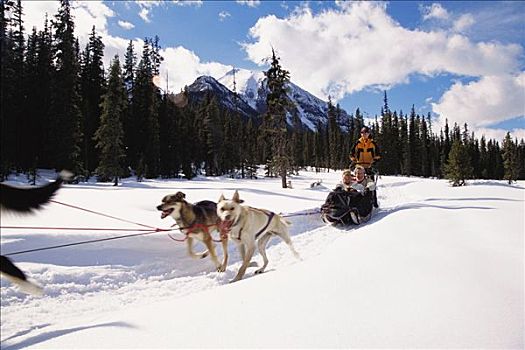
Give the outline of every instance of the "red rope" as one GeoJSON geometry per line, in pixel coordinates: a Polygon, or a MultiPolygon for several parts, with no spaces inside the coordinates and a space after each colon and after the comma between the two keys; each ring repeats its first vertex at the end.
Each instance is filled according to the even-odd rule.
{"type": "Polygon", "coordinates": [[[20,226],[0,226],[1,229],[19,229],[42,230],[69,230],[73,231],[75,230],[98,231],[151,231],[151,229],[134,229],[130,228],[126,229],[122,228],[95,228],[73,227],[42,227],[20,226]]]}
{"type": "Polygon", "coordinates": [[[149,229],[160,230],[160,229],[147,225],[131,221],[113,216],[91,210],[76,206],[64,203],[54,200],[50,200],[50,202],[51,202],[69,207],[84,211],[98,215],[114,219],[120,221],[129,223],[149,228],[149,229]]]}
{"type": "MultiPolygon", "coordinates": [[[[199,228],[203,229],[205,232],[209,233],[208,227],[218,226],[220,234],[220,239],[215,239],[210,235],[212,237],[212,241],[219,243],[226,239],[229,229],[222,221],[218,225],[214,224],[209,225],[199,224],[195,224],[191,226],[185,227],[181,227],[177,228],[186,236],[184,238],[178,239],[172,236],[168,232],[168,237],[173,240],[179,242],[183,242],[187,240],[189,235],[199,228]],[[182,231],[186,229],[186,232],[182,231]]],[[[176,226],[178,224],[174,224],[172,227],[176,226]]]]}

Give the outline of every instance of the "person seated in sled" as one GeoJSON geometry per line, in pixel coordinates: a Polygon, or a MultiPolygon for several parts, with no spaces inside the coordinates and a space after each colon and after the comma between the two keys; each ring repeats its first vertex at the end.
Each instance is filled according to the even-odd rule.
{"type": "Polygon", "coordinates": [[[357,214],[357,218],[352,215],[352,220],[357,224],[370,220],[373,205],[375,200],[375,183],[372,178],[367,176],[365,168],[359,165],[354,168],[355,180],[349,190],[360,194],[358,196],[354,196],[351,202],[352,206],[356,209],[357,213],[354,210],[354,214],[357,214]]]}
{"type": "Polygon", "coordinates": [[[349,191],[351,187],[351,185],[355,182],[355,178],[350,169],[343,170],[341,182],[335,187],[334,191],[349,191]]]}
{"type": "Polygon", "coordinates": [[[341,223],[345,225],[354,224],[358,224],[369,219],[371,214],[373,198],[372,191],[375,187],[374,182],[367,178],[364,167],[356,166],[355,177],[350,170],[343,171],[342,180],[328,196],[324,204],[321,209],[323,221],[331,223],[341,223]]]}
{"type": "MultiPolygon", "coordinates": [[[[361,136],[357,141],[352,147],[350,157],[352,164],[359,165],[363,167],[368,175],[373,176],[375,169],[374,171],[373,165],[378,162],[381,158],[379,148],[377,144],[370,136],[370,130],[366,125],[360,130],[361,136]]],[[[378,208],[377,196],[374,191],[374,207],[378,208]]]]}

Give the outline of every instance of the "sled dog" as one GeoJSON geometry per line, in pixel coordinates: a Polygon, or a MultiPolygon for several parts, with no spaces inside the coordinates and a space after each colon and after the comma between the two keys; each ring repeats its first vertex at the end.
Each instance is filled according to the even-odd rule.
{"type": "Polygon", "coordinates": [[[2,211],[12,211],[22,213],[28,213],[36,209],[40,209],[42,205],[46,203],[51,199],[62,184],[64,180],[70,178],[71,174],[66,171],[62,171],[59,176],[55,181],[40,187],[27,187],[29,188],[14,187],[0,182],[0,207],[2,211]]]}
{"type": "Polygon", "coordinates": [[[209,201],[201,201],[194,204],[188,203],[185,199],[185,194],[180,191],[174,194],[165,196],[162,200],[161,204],[157,206],[157,210],[162,211],[161,218],[163,219],[168,216],[172,217],[181,230],[187,236],[187,246],[188,254],[194,258],[204,258],[209,254],[218,272],[224,272],[226,268],[228,259],[228,251],[227,246],[228,242],[227,235],[221,238],[223,254],[223,260],[222,265],[218,260],[212,239],[211,232],[219,230],[220,219],[217,215],[216,207],[216,203],[209,201]],[[196,253],[193,252],[193,238],[200,240],[206,245],[207,251],[196,253]]]}
{"type": "MultiPolygon", "coordinates": [[[[11,211],[21,213],[29,213],[36,209],[40,209],[42,205],[49,201],[60,187],[64,180],[70,178],[71,174],[66,171],[62,171],[59,176],[55,181],[40,187],[22,188],[10,186],[6,184],[0,183],[0,208],[2,212],[11,211]]],[[[34,294],[42,294],[42,288],[28,281],[26,275],[9,259],[2,255],[0,258],[0,274],[4,277],[20,287],[23,292],[34,294]]]]}
{"type": "Polygon", "coordinates": [[[263,273],[268,264],[268,259],[266,253],[266,246],[271,237],[278,236],[287,244],[296,258],[301,259],[293,246],[288,231],[288,226],[291,224],[281,216],[265,209],[259,209],[241,205],[244,201],[240,199],[238,191],[235,191],[233,198],[230,200],[225,199],[224,195],[221,195],[217,204],[217,214],[229,231],[229,237],[236,243],[242,258],[243,262],[236,276],[231,282],[237,281],[243,278],[255,250],[255,243],[257,242],[258,249],[263,258],[263,266],[254,272],[256,274],[263,273]]]}

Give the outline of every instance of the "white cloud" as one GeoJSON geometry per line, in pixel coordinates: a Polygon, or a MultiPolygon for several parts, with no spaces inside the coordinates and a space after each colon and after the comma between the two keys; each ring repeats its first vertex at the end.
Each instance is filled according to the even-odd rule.
{"type": "Polygon", "coordinates": [[[458,19],[454,21],[453,26],[453,30],[457,32],[462,32],[471,27],[475,22],[474,17],[470,14],[463,14],[465,15],[461,15],[458,19]]]}
{"type": "MultiPolygon", "coordinates": [[[[108,19],[116,14],[101,1],[86,1],[82,2],[72,2],[72,14],[75,24],[75,35],[78,37],[82,50],[87,43],[94,24],[97,34],[101,36],[102,40],[105,45],[103,62],[106,69],[109,67],[110,62],[117,53],[122,58],[129,43],[128,39],[121,38],[112,36],[108,34],[108,19]]],[[[38,30],[42,30],[44,26],[44,18],[43,14],[48,13],[48,19],[51,21],[58,12],[60,6],[59,2],[53,1],[29,1],[23,3],[24,20],[27,33],[31,30],[34,25],[38,30]]],[[[136,50],[141,50],[144,41],[138,39],[134,40],[136,50]]]]}
{"type": "Polygon", "coordinates": [[[447,10],[443,8],[441,4],[438,3],[434,3],[430,6],[421,6],[420,9],[423,14],[423,20],[437,19],[441,20],[445,20],[449,18],[449,14],[447,10]]]}
{"type": "Polygon", "coordinates": [[[46,12],[48,16],[49,25],[52,18],[53,20],[56,13],[57,14],[60,4],[58,1],[36,1],[32,2],[22,2],[24,17],[24,25],[27,32],[31,31],[34,26],[39,30],[42,30],[44,26],[44,20],[46,12]]]}
{"type": "Polygon", "coordinates": [[[485,128],[500,121],[509,119],[525,115],[525,71],[515,75],[485,76],[478,80],[467,84],[456,82],[441,98],[439,102],[432,104],[433,111],[439,115],[439,124],[443,126],[446,117],[450,125],[456,122],[461,125],[465,123],[475,129],[485,128]]]}
{"type": "Polygon", "coordinates": [[[202,6],[203,2],[202,0],[172,0],[172,4],[173,3],[179,6],[193,6],[198,7],[202,6]]]}
{"type": "Polygon", "coordinates": [[[144,20],[147,24],[151,22],[151,20],[150,16],[152,8],[157,7],[163,5],[163,1],[155,0],[150,0],[146,1],[140,0],[138,0],[134,2],[139,6],[140,10],[138,14],[140,18],[144,20]]]}
{"type": "Polygon", "coordinates": [[[118,25],[124,29],[129,30],[134,28],[135,27],[132,23],[125,21],[119,20],[118,23],[118,25]]]}
{"type": "MultiPolygon", "coordinates": [[[[525,128],[517,128],[509,130],[501,129],[480,128],[475,131],[476,138],[479,138],[484,135],[487,140],[492,139],[502,142],[508,132],[510,132],[512,138],[520,140],[525,139],[525,128]]],[[[500,146],[502,145],[500,142],[500,146]]]]}
{"type": "Polygon", "coordinates": [[[234,67],[230,65],[226,65],[216,62],[201,62],[200,58],[193,52],[183,47],[179,46],[174,48],[168,48],[161,50],[161,55],[165,58],[160,68],[160,77],[161,79],[160,86],[166,86],[166,76],[168,76],[168,87],[171,92],[178,92],[186,85],[190,85],[198,77],[202,75],[208,75],[214,77],[220,77],[224,75],[234,67]]]}
{"type": "Polygon", "coordinates": [[[236,3],[242,5],[246,5],[246,6],[254,8],[259,6],[260,4],[260,0],[236,0],[236,3]]]}
{"type": "Polygon", "coordinates": [[[221,11],[219,14],[219,19],[220,21],[224,21],[226,18],[231,17],[231,14],[229,12],[225,11],[221,11]]]}
{"type": "MultiPolygon", "coordinates": [[[[75,27],[75,34],[79,39],[81,47],[86,45],[87,41],[94,25],[98,34],[107,34],[108,18],[115,16],[115,13],[101,1],[77,1],[71,3],[71,13],[74,19],[75,27]]],[[[24,21],[26,29],[29,33],[33,26],[40,30],[44,28],[44,18],[43,14],[47,13],[50,22],[58,12],[60,6],[59,2],[51,1],[29,1],[23,3],[24,21]]]]}
{"type": "Polygon", "coordinates": [[[163,1],[155,0],[149,0],[143,1],[139,0],[134,2],[141,8],[151,8],[156,7],[162,5],[163,1]]]}
{"type": "MultiPolygon", "coordinates": [[[[458,95],[460,91],[476,99],[475,86],[487,91],[496,84],[510,99],[480,101],[480,106],[491,101],[495,104],[487,115],[475,113],[468,109],[462,110],[461,117],[471,125],[478,127],[519,115],[517,111],[523,104],[523,90],[511,90],[503,82],[517,84],[515,77],[520,71],[523,48],[515,43],[506,45],[496,42],[473,42],[467,36],[444,30],[424,31],[420,29],[406,29],[388,15],[386,11],[387,3],[355,2],[340,3],[339,9],[327,10],[314,15],[308,6],[302,5],[286,18],[281,18],[271,15],[259,19],[249,32],[253,42],[242,44],[249,59],[260,65],[265,65],[264,60],[270,55],[272,47],[276,49],[284,69],[290,70],[292,81],[320,98],[327,99],[329,94],[336,101],[349,94],[367,89],[387,89],[395,85],[408,83],[413,75],[432,77],[444,73],[478,78],[480,82],[470,87],[457,84],[435,106],[434,111],[450,115],[456,106],[447,108],[453,97],[458,95]]],[[[457,25],[465,29],[473,21],[465,15],[457,25]]],[[[428,15],[445,17],[436,4],[428,15]]]]}
{"type": "Polygon", "coordinates": [[[263,64],[263,59],[269,56],[272,46],[277,50],[284,68],[290,71],[292,80],[307,90],[322,98],[326,98],[330,95],[337,100],[348,94],[374,86],[383,88],[408,82],[411,74],[420,74],[430,76],[445,72],[461,75],[475,76],[494,75],[517,71],[519,66],[519,57],[524,50],[518,45],[503,45],[495,43],[473,43],[465,36],[438,31],[428,32],[404,29],[388,15],[384,3],[352,2],[346,4],[342,10],[328,10],[314,16],[308,7],[301,7],[287,18],[281,19],[271,15],[259,19],[250,30],[250,34],[254,41],[243,45],[248,58],[258,64],[263,64]]]}
{"type": "Polygon", "coordinates": [[[149,12],[151,11],[147,8],[142,8],[139,13],[139,17],[141,17],[146,23],[150,23],[151,21],[149,17],[149,12]]]}

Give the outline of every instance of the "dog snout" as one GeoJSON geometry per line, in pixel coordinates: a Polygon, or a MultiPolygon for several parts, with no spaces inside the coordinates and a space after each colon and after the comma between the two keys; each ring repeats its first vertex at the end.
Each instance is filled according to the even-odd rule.
{"type": "Polygon", "coordinates": [[[156,208],[158,209],[156,210],[163,211],[163,205],[161,204],[160,206],[159,204],[156,208]]]}

